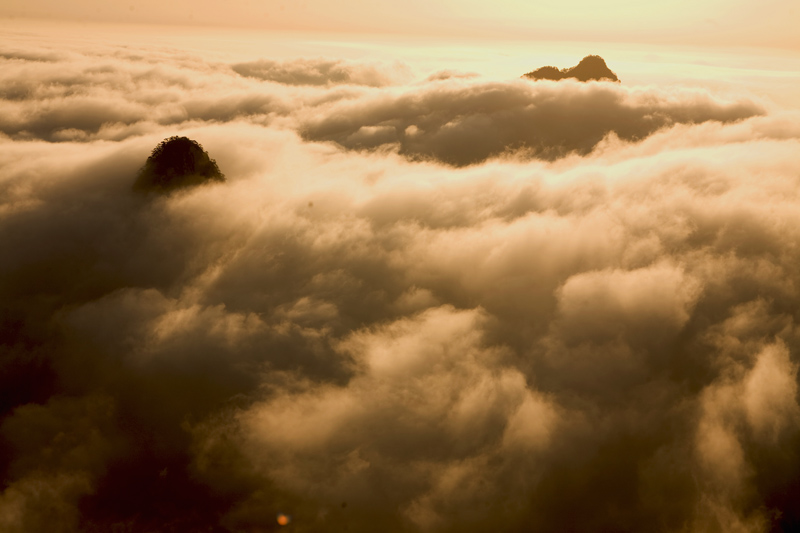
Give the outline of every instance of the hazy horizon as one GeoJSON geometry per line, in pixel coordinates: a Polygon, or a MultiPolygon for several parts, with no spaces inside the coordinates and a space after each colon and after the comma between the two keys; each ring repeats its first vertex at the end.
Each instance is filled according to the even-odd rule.
{"type": "Polygon", "coordinates": [[[642,5],[625,0],[610,0],[599,4],[591,0],[543,0],[533,3],[516,0],[499,0],[491,4],[474,0],[439,0],[431,1],[411,0],[401,3],[346,0],[333,4],[319,0],[269,0],[261,2],[246,0],[230,0],[222,4],[205,0],[179,1],[166,4],[152,0],[140,0],[111,4],[97,0],[86,0],[78,4],[44,0],[9,0],[0,9],[0,16],[111,23],[157,24],[261,29],[265,31],[290,30],[321,32],[420,35],[442,38],[515,38],[528,40],[601,41],[679,45],[708,45],[771,47],[800,51],[800,38],[796,31],[796,23],[800,16],[800,8],[791,0],[656,0],[642,5]]]}

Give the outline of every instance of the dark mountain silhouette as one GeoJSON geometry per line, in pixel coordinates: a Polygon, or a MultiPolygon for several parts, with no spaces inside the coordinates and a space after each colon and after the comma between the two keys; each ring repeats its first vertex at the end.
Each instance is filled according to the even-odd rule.
{"type": "Polygon", "coordinates": [[[191,187],[211,182],[222,182],[226,180],[214,160],[210,158],[199,143],[186,137],[174,136],[164,140],[154,149],[144,165],[140,170],[133,186],[134,190],[142,192],[155,192],[164,193],[179,189],[191,187]]]}
{"type": "Polygon", "coordinates": [[[567,78],[574,78],[584,82],[591,80],[604,80],[618,82],[620,81],[614,72],[609,69],[601,56],[590,55],[585,57],[574,67],[565,69],[561,69],[551,66],[545,66],[523,75],[523,77],[538,80],[542,79],[555,80],[559,80],[567,78]]]}

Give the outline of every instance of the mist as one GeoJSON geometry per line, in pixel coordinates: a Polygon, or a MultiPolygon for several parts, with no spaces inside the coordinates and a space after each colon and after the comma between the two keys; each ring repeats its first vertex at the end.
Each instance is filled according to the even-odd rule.
{"type": "Polygon", "coordinates": [[[800,523],[800,408],[798,404],[800,204],[800,114],[749,92],[718,91],[707,85],[635,85],[606,57],[624,83],[483,78],[445,71],[419,73],[413,65],[326,57],[273,58],[266,52],[247,61],[206,60],[192,52],[155,47],[34,46],[21,41],[2,48],[0,87],[0,473],[0,530],[12,532],[276,531],[423,532],[607,531],[744,532],[793,531],[800,523]],[[134,193],[134,181],[154,147],[173,135],[200,142],[226,179],[155,196],[134,193]]]}

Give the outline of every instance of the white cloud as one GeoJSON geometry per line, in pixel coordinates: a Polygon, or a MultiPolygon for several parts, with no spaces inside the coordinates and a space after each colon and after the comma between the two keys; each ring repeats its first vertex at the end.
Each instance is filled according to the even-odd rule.
{"type": "MultiPolygon", "coordinates": [[[[121,523],[133,531],[218,526],[234,531],[273,527],[277,512],[292,514],[296,530],[402,531],[589,530],[637,529],[758,531],[779,511],[794,521],[797,503],[784,498],[797,476],[798,254],[800,235],[796,114],[702,91],[435,77],[409,86],[371,83],[374,65],[336,64],[361,81],[312,85],[266,83],[183,54],[146,50],[106,54],[65,50],[54,55],[22,49],[6,60],[0,157],[0,250],[0,291],[4,337],[2,365],[3,445],[9,450],[0,520],[19,531],[35,531],[46,517],[60,516],[67,530],[108,530],[121,523]],[[229,181],[148,199],[130,192],[137,171],[158,141],[178,133],[200,141],[229,181]]],[[[280,63],[283,70],[319,71],[321,62],[280,63]]]]}

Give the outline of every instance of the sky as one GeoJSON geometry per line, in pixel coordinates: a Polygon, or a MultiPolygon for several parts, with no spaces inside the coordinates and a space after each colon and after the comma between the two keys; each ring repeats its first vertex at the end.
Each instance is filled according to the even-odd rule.
{"type": "Polygon", "coordinates": [[[757,533],[796,531],[800,524],[800,229],[800,56],[789,2],[605,3],[584,2],[420,3],[339,2],[114,4],[11,1],[0,11],[0,251],[0,428],[0,530],[14,533],[175,532],[256,533],[279,531],[368,533],[596,532],[757,533]],[[187,136],[209,155],[225,179],[179,188],[147,189],[162,141],[187,136]],[[621,82],[523,79],[538,66],[573,67],[589,53],[600,55],[621,82]]]}
{"type": "Polygon", "coordinates": [[[796,30],[800,9],[793,0],[657,0],[649,2],[626,0],[541,0],[534,2],[519,0],[500,0],[491,3],[477,0],[408,0],[404,2],[353,0],[229,0],[225,2],[179,0],[167,3],[150,0],[135,0],[111,3],[100,0],[82,0],[78,2],[60,2],[56,0],[7,0],[0,9],[0,15],[10,16],[126,23],[247,27],[268,30],[305,30],[350,33],[393,33],[445,37],[476,37],[628,42],[643,43],[771,47],[798,50],[800,43],[796,30]]]}

